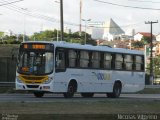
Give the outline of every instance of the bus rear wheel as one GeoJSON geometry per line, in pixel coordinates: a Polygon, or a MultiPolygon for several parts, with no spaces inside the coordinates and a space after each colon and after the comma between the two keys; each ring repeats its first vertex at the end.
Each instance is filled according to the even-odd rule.
{"type": "Polygon", "coordinates": [[[107,96],[110,98],[119,98],[120,96],[122,87],[120,82],[117,82],[114,84],[113,91],[112,93],[107,93],[107,96]]]}
{"type": "Polygon", "coordinates": [[[75,85],[72,83],[71,82],[68,86],[68,88],[67,92],[63,93],[63,94],[65,98],[69,98],[73,97],[76,90],[75,85]]]}
{"type": "Polygon", "coordinates": [[[90,98],[94,96],[94,93],[81,93],[81,96],[86,98],[90,98]]]}
{"type": "Polygon", "coordinates": [[[40,98],[44,96],[44,92],[42,92],[36,91],[35,93],[34,91],[34,96],[38,98],[40,98]]]}

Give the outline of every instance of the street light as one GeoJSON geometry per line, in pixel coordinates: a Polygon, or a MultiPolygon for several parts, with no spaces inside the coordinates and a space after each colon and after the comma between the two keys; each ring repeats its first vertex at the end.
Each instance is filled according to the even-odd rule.
{"type": "Polygon", "coordinates": [[[86,43],[86,32],[87,22],[92,20],[90,19],[82,19],[82,21],[85,21],[85,45],[86,43]]]}

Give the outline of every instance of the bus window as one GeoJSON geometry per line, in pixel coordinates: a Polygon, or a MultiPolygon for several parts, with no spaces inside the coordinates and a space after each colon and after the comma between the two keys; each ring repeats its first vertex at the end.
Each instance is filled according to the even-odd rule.
{"type": "Polygon", "coordinates": [[[65,53],[62,51],[57,51],[56,58],[56,69],[65,69],[65,53]]]}
{"type": "MultiPolygon", "coordinates": [[[[53,67],[53,54],[49,53],[46,53],[45,56],[46,61],[45,64],[45,73],[50,73],[48,72],[52,71],[53,67]]],[[[37,64],[40,60],[37,59],[37,64]]]]}
{"type": "Polygon", "coordinates": [[[76,67],[76,61],[77,55],[76,51],[72,50],[69,50],[68,59],[69,57],[69,67],[76,67]]]}
{"type": "Polygon", "coordinates": [[[143,70],[143,66],[142,68],[143,64],[143,60],[142,56],[136,56],[135,59],[135,70],[143,70]]]}
{"type": "Polygon", "coordinates": [[[25,51],[21,52],[19,56],[18,71],[19,73],[30,74],[34,74],[39,75],[48,74],[52,72],[53,70],[53,53],[49,52],[36,52],[25,51]]]}
{"type": "Polygon", "coordinates": [[[104,68],[109,69],[111,69],[111,62],[112,58],[111,54],[107,53],[105,53],[104,56],[104,68]]]}
{"type": "Polygon", "coordinates": [[[86,51],[80,51],[80,67],[84,68],[88,67],[89,63],[89,53],[86,51]]]}
{"type": "Polygon", "coordinates": [[[123,59],[123,58],[122,54],[116,54],[115,58],[116,56],[115,61],[115,69],[122,69],[123,59]]]}
{"type": "Polygon", "coordinates": [[[100,66],[100,53],[98,52],[93,52],[92,55],[92,68],[99,68],[100,66]]]}
{"type": "Polygon", "coordinates": [[[125,69],[128,70],[132,70],[133,62],[133,57],[130,55],[125,55],[124,57],[124,61],[125,69]]]}

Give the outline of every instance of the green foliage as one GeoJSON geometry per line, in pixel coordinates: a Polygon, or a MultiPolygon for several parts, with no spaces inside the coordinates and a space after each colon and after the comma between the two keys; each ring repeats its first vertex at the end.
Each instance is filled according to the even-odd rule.
{"type": "Polygon", "coordinates": [[[132,43],[132,47],[136,48],[140,48],[144,47],[144,45],[143,41],[137,41],[132,43]]]}
{"type": "Polygon", "coordinates": [[[4,32],[0,32],[0,37],[3,37],[4,36],[4,32]]]}
{"type": "MultiPolygon", "coordinates": [[[[54,30],[47,30],[39,32],[40,33],[35,33],[31,36],[30,37],[25,35],[25,41],[57,41],[57,35],[58,33],[58,37],[60,41],[60,31],[57,31],[56,29],[54,30]]],[[[91,39],[91,35],[88,35],[90,34],[84,32],[83,30],[80,36],[79,33],[80,32],[75,32],[71,34],[65,33],[64,34],[64,41],[73,43],[77,43],[84,44],[85,42],[85,35],[86,37],[86,44],[89,44],[96,45],[96,42],[95,41],[91,39]]],[[[17,40],[17,36],[13,36],[15,35],[11,36],[4,36],[2,41],[2,39],[1,38],[0,43],[1,44],[18,44],[22,42],[23,40],[23,35],[19,35],[18,38],[18,42],[17,40]]]]}
{"type": "MultiPolygon", "coordinates": [[[[153,69],[155,77],[158,76],[160,76],[160,56],[156,56],[158,57],[153,58],[153,69]]],[[[147,67],[147,73],[151,72],[150,71],[150,64],[148,64],[147,67]]]]}
{"type": "Polygon", "coordinates": [[[55,39],[56,38],[57,30],[51,31],[53,30],[45,30],[47,31],[42,31],[39,33],[34,33],[31,37],[32,42],[33,40],[44,41],[51,41],[55,39]]]}
{"type": "Polygon", "coordinates": [[[149,44],[151,40],[151,37],[145,36],[143,36],[141,40],[142,40],[143,44],[149,44]]]}
{"type": "MultiPolygon", "coordinates": [[[[91,40],[91,36],[89,34],[82,31],[81,35],[80,37],[79,32],[75,32],[71,34],[65,33],[64,34],[64,41],[73,43],[77,43],[84,44],[85,42],[85,33],[86,35],[86,42],[87,44],[91,44],[95,45],[96,44],[95,42],[91,40]]],[[[57,32],[57,30],[52,31],[50,30],[45,30],[47,31],[42,31],[39,33],[34,33],[34,35],[32,35],[30,39],[33,41],[33,40],[44,41],[42,40],[49,41],[57,41],[57,34],[58,32],[59,39],[60,41],[60,31],[57,32]]]]}

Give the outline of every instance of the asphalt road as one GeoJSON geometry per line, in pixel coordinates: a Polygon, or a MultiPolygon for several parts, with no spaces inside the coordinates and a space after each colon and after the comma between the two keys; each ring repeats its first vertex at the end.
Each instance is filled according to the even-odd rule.
{"type": "Polygon", "coordinates": [[[77,102],[94,101],[92,102],[97,101],[104,101],[109,100],[107,101],[122,100],[126,100],[130,101],[139,100],[151,101],[155,100],[156,101],[160,101],[160,94],[121,94],[120,98],[117,99],[113,98],[107,98],[105,94],[95,94],[93,98],[84,98],[79,95],[81,94],[77,94],[72,98],[64,98],[62,94],[45,94],[43,98],[37,98],[33,96],[35,95],[31,94],[0,94],[0,102],[77,102]]]}

